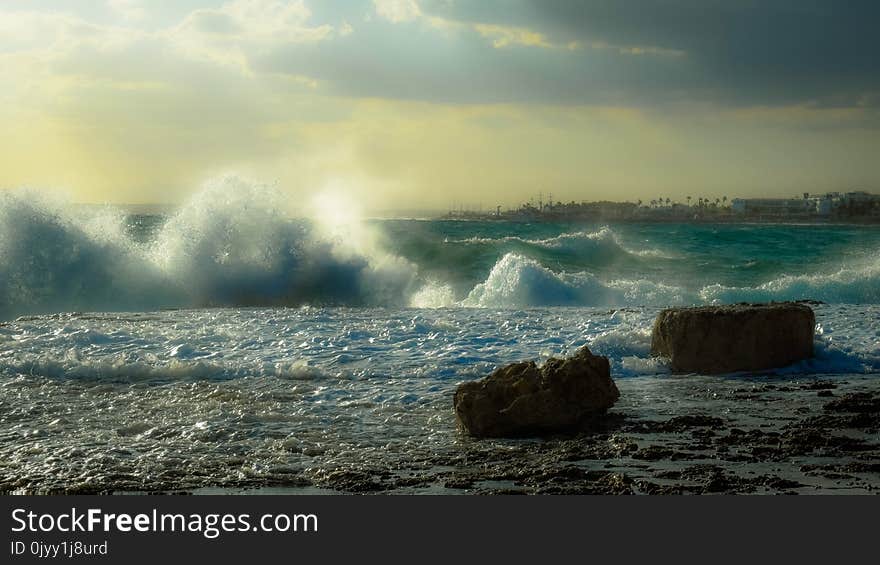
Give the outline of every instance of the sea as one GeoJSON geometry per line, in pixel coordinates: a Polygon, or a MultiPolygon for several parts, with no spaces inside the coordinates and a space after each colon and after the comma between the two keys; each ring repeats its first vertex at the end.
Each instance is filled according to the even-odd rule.
{"type": "Polygon", "coordinates": [[[34,192],[0,192],[0,490],[7,492],[121,492],[282,488],[321,493],[332,473],[406,470],[439,453],[453,453],[467,440],[456,429],[451,397],[458,382],[482,377],[502,363],[567,355],[584,345],[610,359],[612,374],[624,391],[665,402],[668,415],[676,412],[675,400],[655,392],[673,378],[663,360],[650,356],[650,328],[658,311],[667,306],[809,299],[816,313],[815,358],[767,374],[775,378],[868,377],[880,372],[880,228],[861,225],[677,224],[618,224],[356,218],[333,208],[307,218],[290,217],[286,196],[273,188],[224,181],[203,189],[177,210],[163,214],[134,214],[113,207],[77,207],[34,192]]]}

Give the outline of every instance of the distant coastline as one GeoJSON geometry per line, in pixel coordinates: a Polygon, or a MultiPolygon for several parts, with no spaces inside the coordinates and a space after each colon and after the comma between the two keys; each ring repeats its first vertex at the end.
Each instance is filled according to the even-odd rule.
{"type": "Polygon", "coordinates": [[[563,216],[507,217],[475,213],[461,216],[448,214],[432,218],[383,218],[386,219],[434,221],[438,220],[467,222],[482,221],[491,221],[517,223],[596,223],[619,224],[694,224],[715,225],[719,224],[742,225],[805,225],[852,226],[880,225],[880,217],[857,217],[845,219],[839,218],[834,219],[824,218],[781,218],[775,217],[759,218],[753,217],[747,218],[727,216],[723,217],[701,217],[651,218],[643,217],[623,218],[596,216],[563,216]]]}
{"type": "Polygon", "coordinates": [[[505,210],[498,206],[491,212],[453,207],[439,219],[526,222],[598,222],[621,223],[695,223],[714,224],[721,223],[744,224],[826,224],[831,225],[852,224],[857,225],[880,224],[880,195],[861,191],[843,193],[833,192],[817,195],[805,194],[797,198],[737,198],[730,200],[726,197],[714,199],[700,198],[695,201],[689,196],[685,204],[662,198],[650,201],[624,202],[603,201],[593,202],[543,202],[542,198],[505,210]]]}

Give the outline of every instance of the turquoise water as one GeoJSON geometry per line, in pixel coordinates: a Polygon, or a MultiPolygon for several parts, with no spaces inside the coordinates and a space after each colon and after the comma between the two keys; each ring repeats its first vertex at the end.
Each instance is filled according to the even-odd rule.
{"type": "Polygon", "coordinates": [[[294,220],[279,212],[277,196],[227,189],[205,192],[169,216],[134,216],[112,209],[88,210],[7,194],[0,195],[0,320],[25,315],[78,311],[148,311],[166,308],[257,306],[458,307],[520,308],[552,306],[658,306],[774,300],[813,300],[843,304],[872,304],[880,302],[880,272],[875,255],[880,248],[880,229],[872,226],[807,225],[577,224],[423,220],[370,220],[327,226],[321,218],[294,220]]]}
{"type": "MultiPolygon", "coordinates": [[[[809,225],[705,225],[683,224],[579,224],[440,221],[389,221],[379,223],[388,234],[392,250],[419,265],[424,276],[453,285],[457,298],[464,298],[508,253],[532,260],[556,274],[593,276],[601,285],[614,281],[660,285],[679,290],[678,301],[672,292],[670,302],[692,303],[773,298],[826,300],[834,302],[874,303],[880,300],[880,280],[875,277],[876,252],[880,249],[880,228],[869,226],[809,225]]],[[[561,304],[601,305],[603,297],[581,294],[570,300],[549,294],[543,300],[537,288],[533,298],[536,305],[551,305],[556,297],[561,304]]],[[[662,298],[635,293],[625,300],[628,305],[663,304],[662,298]]]]}
{"type": "MultiPolygon", "coordinates": [[[[326,226],[321,218],[292,220],[280,212],[279,196],[239,185],[209,189],[169,216],[133,216],[113,209],[87,210],[9,193],[0,194],[0,491],[126,490],[321,484],[335,471],[404,468],[418,458],[459,451],[450,395],[458,382],[481,377],[502,363],[569,354],[584,344],[610,360],[612,375],[637,397],[670,375],[664,360],[650,356],[650,328],[659,308],[675,304],[794,299],[817,299],[816,358],[774,371],[777,376],[877,374],[880,370],[880,229],[858,226],[528,224],[423,220],[375,220],[326,226]]],[[[671,415],[680,409],[672,399],[662,406],[671,415]]],[[[648,400],[638,410],[656,409],[648,400]]]]}

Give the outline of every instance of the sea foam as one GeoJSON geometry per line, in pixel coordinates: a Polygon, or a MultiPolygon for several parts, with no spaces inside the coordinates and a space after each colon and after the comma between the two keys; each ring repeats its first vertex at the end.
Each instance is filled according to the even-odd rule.
{"type": "Polygon", "coordinates": [[[367,254],[351,249],[345,241],[324,237],[307,222],[292,222],[285,214],[282,192],[231,176],[210,182],[162,226],[153,243],[137,244],[125,232],[125,216],[109,210],[95,211],[64,204],[30,192],[0,193],[0,320],[20,315],[61,311],[129,311],[176,307],[321,304],[382,305],[406,304],[414,283],[417,268],[406,260],[379,252],[367,254]]]}
{"type": "Polygon", "coordinates": [[[814,237],[804,250],[790,249],[785,263],[767,249],[766,240],[796,237],[803,228],[730,229],[721,234],[696,226],[660,227],[607,226],[563,231],[543,238],[522,234],[553,233],[553,226],[521,226],[490,222],[443,227],[443,222],[399,228],[394,241],[383,240],[381,223],[363,223],[332,199],[306,220],[292,220],[287,213],[288,199],[281,190],[229,176],[208,183],[157,228],[150,238],[135,240],[129,234],[130,218],[111,208],[76,207],[35,192],[0,192],[0,320],[22,315],[80,311],[142,311],[219,306],[267,306],[330,305],[434,308],[460,306],[507,309],[552,306],[663,306],[779,300],[814,300],[842,304],[880,303],[880,273],[871,246],[880,244],[874,232],[857,237],[841,228],[833,238],[814,237]],[[483,234],[451,240],[442,230],[483,234]],[[328,218],[343,221],[327,230],[328,218]],[[735,267],[741,263],[756,266],[745,271],[735,267]]]}
{"type": "Polygon", "coordinates": [[[687,300],[682,289],[645,280],[615,280],[604,282],[595,276],[586,272],[570,273],[556,273],[533,259],[514,253],[508,253],[495,264],[485,281],[477,285],[461,303],[465,306],[504,308],[538,306],[609,306],[677,304],[687,300]]]}

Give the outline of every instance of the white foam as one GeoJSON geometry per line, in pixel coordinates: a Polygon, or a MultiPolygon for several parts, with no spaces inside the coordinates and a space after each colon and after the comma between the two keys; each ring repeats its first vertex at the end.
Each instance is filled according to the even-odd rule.
{"type": "Polygon", "coordinates": [[[454,244],[516,246],[528,248],[533,247],[539,250],[547,250],[577,255],[582,258],[588,258],[609,261],[629,255],[639,257],[670,258],[669,254],[657,249],[650,248],[642,250],[632,249],[623,245],[618,236],[609,226],[604,226],[595,232],[581,231],[563,233],[557,236],[540,239],[530,239],[517,236],[510,236],[494,238],[477,236],[461,239],[446,240],[445,243],[454,244]]]}
{"type": "Polygon", "coordinates": [[[514,308],[534,306],[607,306],[680,304],[686,301],[686,295],[681,289],[645,280],[619,280],[603,282],[589,273],[555,273],[535,260],[515,253],[508,253],[494,265],[486,280],[476,286],[461,304],[467,306],[502,308],[514,308]]]}
{"type": "Polygon", "coordinates": [[[126,235],[123,215],[108,210],[88,211],[27,192],[0,193],[0,319],[26,314],[60,311],[136,311],[170,307],[261,304],[330,304],[395,305],[406,304],[415,284],[416,267],[405,260],[383,252],[376,247],[353,246],[351,239],[330,239],[286,218],[281,191],[233,177],[224,177],[209,183],[163,225],[152,246],[137,245],[126,235]]]}
{"type": "Polygon", "coordinates": [[[835,272],[824,274],[786,275],[751,288],[726,287],[719,284],[710,285],[701,290],[700,295],[703,301],[715,303],[728,303],[744,301],[798,300],[809,299],[833,303],[842,303],[859,304],[880,302],[880,269],[875,265],[868,265],[861,268],[843,268],[835,272]]]}
{"type": "Polygon", "coordinates": [[[434,281],[429,281],[418,290],[411,298],[410,305],[416,308],[443,308],[457,305],[454,291],[450,285],[434,281]]]}

